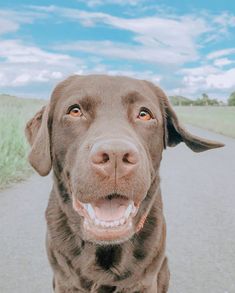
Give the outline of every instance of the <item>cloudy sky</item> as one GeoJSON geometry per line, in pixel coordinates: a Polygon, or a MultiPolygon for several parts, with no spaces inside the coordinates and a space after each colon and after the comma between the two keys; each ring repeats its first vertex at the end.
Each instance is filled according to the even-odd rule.
{"type": "Polygon", "coordinates": [[[162,87],[168,95],[178,94],[192,98],[196,98],[203,93],[207,93],[212,97],[225,100],[235,88],[235,1],[207,0],[188,1],[184,0],[167,0],[163,1],[153,0],[146,1],[142,0],[60,0],[56,1],[42,0],[37,2],[29,0],[11,0],[0,3],[0,92],[29,97],[48,98],[55,84],[69,75],[73,74],[106,73],[114,75],[124,75],[150,80],[162,87]]]}

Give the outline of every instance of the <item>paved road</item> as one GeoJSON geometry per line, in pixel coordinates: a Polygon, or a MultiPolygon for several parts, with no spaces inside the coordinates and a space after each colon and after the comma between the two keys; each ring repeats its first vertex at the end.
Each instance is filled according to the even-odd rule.
{"type": "MultiPolygon", "coordinates": [[[[171,280],[170,293],[235,293],[235,140],[209,132],[190,127],[191,131],[199,135],[227,143],[225,148],[199,154],[193,153],[182,144],[172,149],[168,149],[164,154],[161,172],[163,196],[168,229],[167,250],[171,271],[171,280]]],[[[45,226],[44,213],[51,184],[50,178],[44,178],[34,175],[28,180],[0,194],[0,293],[51,293],[51,272],[48,265],[44,246],[45,232],[45,226]]]]}

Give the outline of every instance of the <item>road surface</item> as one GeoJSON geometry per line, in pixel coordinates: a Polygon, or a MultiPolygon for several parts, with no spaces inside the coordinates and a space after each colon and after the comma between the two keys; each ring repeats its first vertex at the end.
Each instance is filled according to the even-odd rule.
{"type": "MultiPolygon", "coordinates": [[[[167,251],[171,272],[170,293],[235,293],[235,140],[206,131],[191,127],[187,127],[194,133],[212,139],[216,139],[226,144],[225,148],[210,151],[198,154],[192,152],[182,144],[164,152],[161,171],[163,198],[168,231],[167,242],[167,251]]],[[[44,218],[44,214],[51,185],[50,177],[42,178],[34,174],[30,179],[0,193],[0,293],[52,293],[51,284],[52,275],[47,261],[46,252],[44,247],[46,226],[44,218]]]]}

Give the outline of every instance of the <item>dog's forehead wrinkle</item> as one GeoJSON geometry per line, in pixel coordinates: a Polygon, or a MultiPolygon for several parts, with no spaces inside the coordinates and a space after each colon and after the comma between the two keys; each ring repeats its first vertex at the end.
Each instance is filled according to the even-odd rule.
{"type": "Polygon", "coordinates": [[[74,104],[77,104],[82,107],[82,109],[86,111],[86,112],[93,111],[94,111],[97,106],[101,103],[101,98],[100,100],[99,95],[95,95],[87,92],[88,91],[75,91],[75,92],[68,94],[63,95],[60,100],[56,101],[59,107],[61,103],[68,107],[74,104]]]}
{"type": "Polygon", "coordinates": [[[145,100],[145,97],[139,92],[135,90],[132,90],[126,93],[122,96],[122,103],[125,105],[133,104],[137,102],[145,100]]]}
{"type": "Polygon", "coordinates": [[[70,84],[69,91],[73,91],[79,93],[83,95],[86,94],[90,96],[99,96],[108,100],[111,97],[120,97],[128,95],[130,93],[143,93],[141,94],[147,93],[147,95],[151,95],[151,90],[143,81],[135,79],[125,77],[121,76],[109,76],[109,77],[102,75],[91,75],[89,76],[84,76],[83,78],[79,78],[76,82],[75,80],[72,87],[70,84]]]}
{"type": "Polygon", "coordinates": [[[95,106],[99,104],[100,101],[99,101],[98,97],[94,98],[96,97],[89,95],[85,95],[83,96],[79,98],[78,97],[78,101],[81,106],[84,110],[88,112],[89,111],[96,107],[95,106]]]}

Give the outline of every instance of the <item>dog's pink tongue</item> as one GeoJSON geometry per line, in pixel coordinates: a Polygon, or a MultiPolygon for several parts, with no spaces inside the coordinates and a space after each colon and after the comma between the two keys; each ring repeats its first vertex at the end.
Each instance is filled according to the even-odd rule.
{"type": "Polygon", "coordinates": [[[99,220],[107,221],[111,221],[118,220],[123,216],[126,210],[127,206],[129,202],[128,200],[120,198],[112,198],[111,200],[109,199],[99,199],[93,206],[96,216],[99,220]]]}

